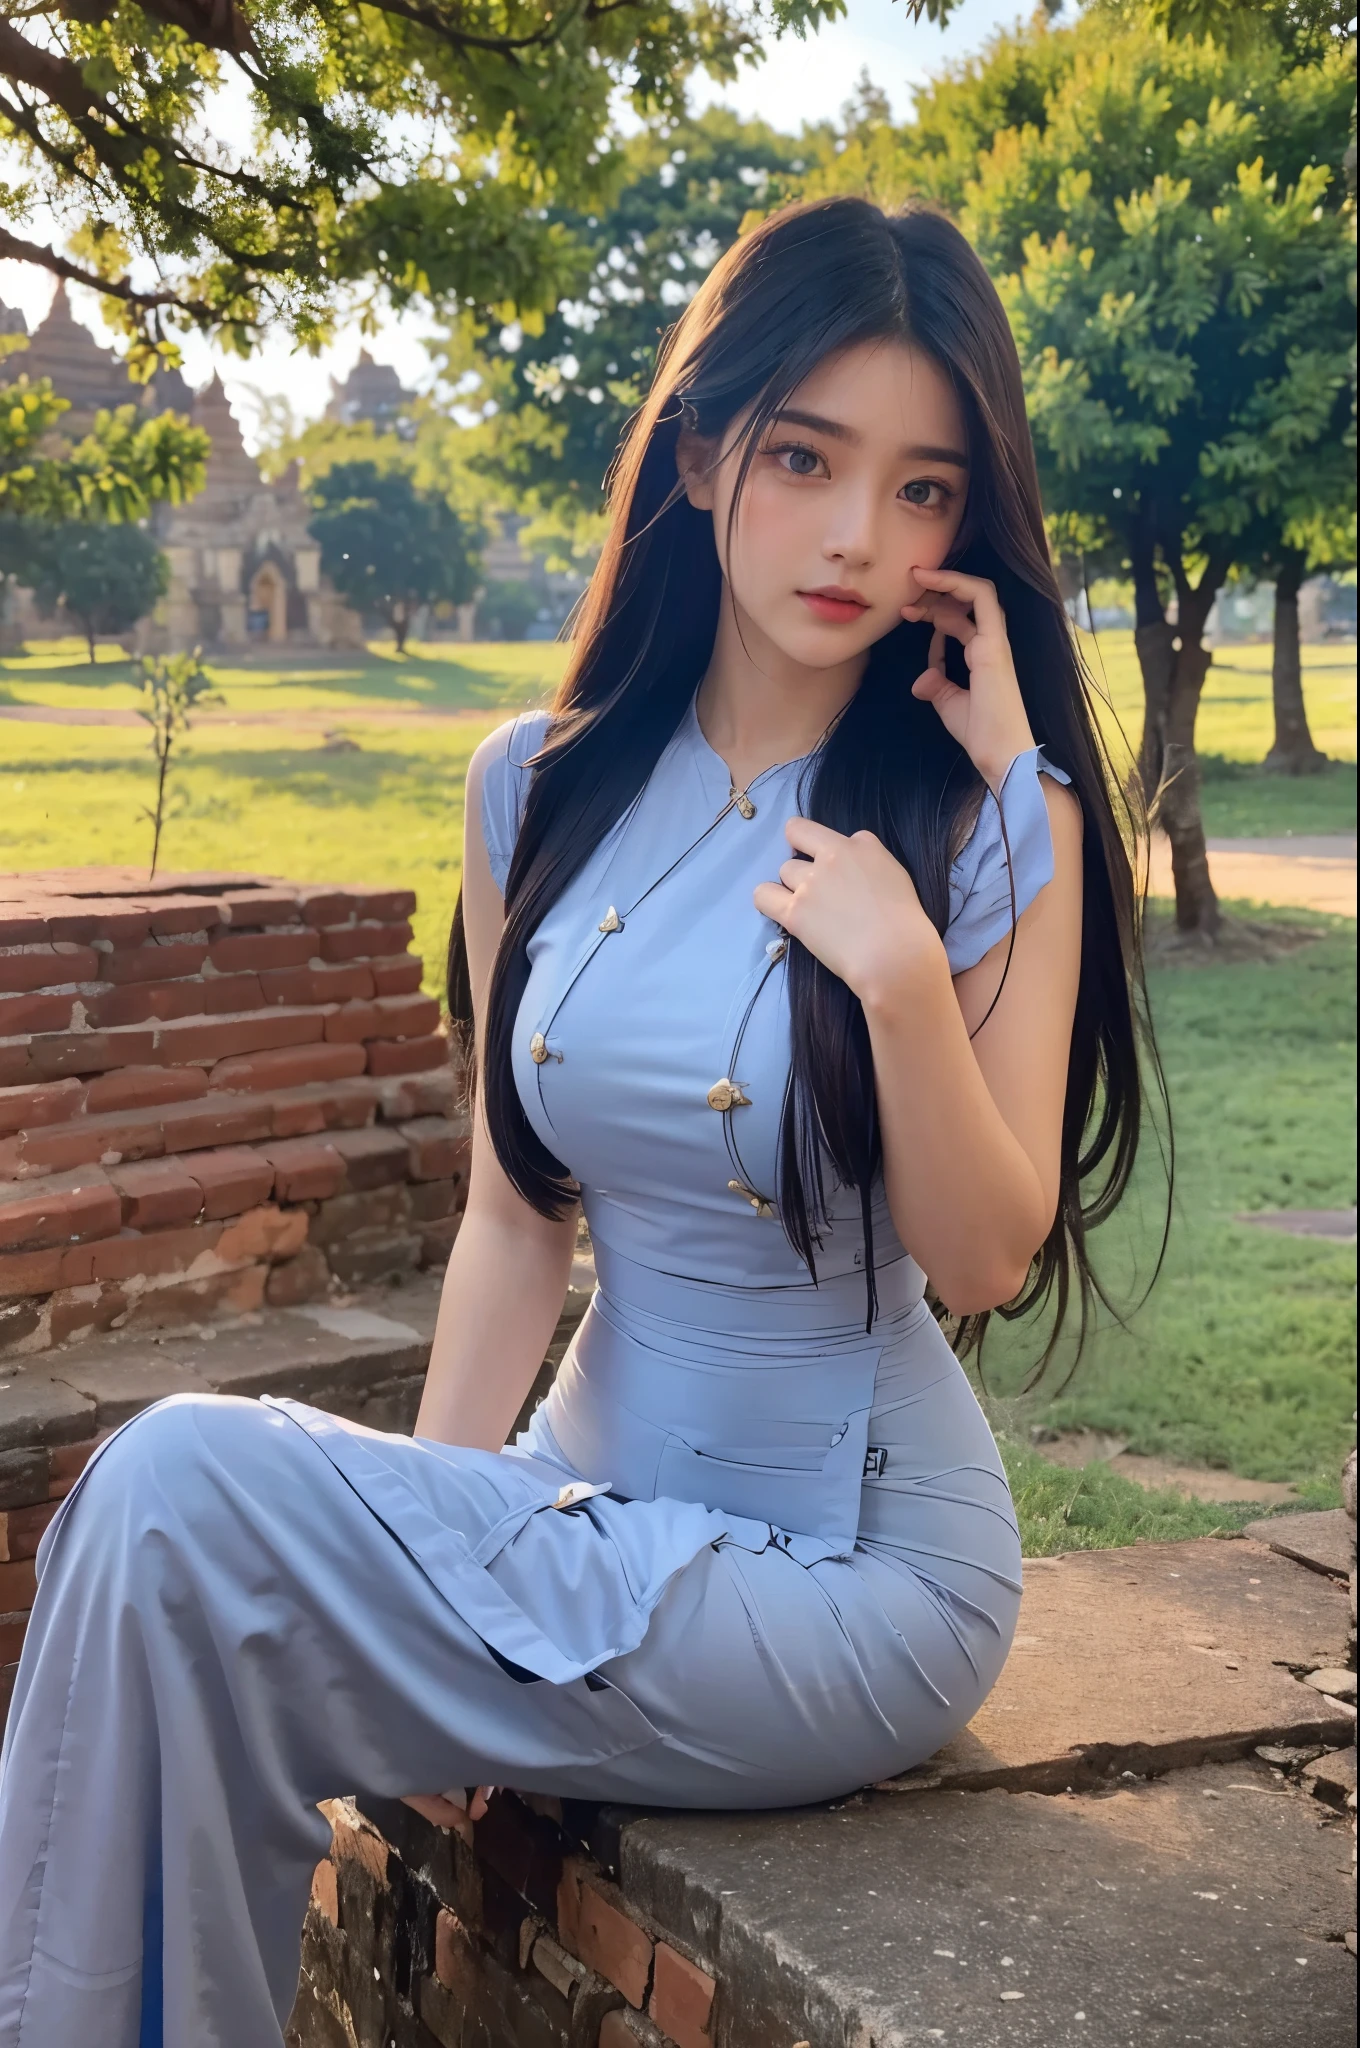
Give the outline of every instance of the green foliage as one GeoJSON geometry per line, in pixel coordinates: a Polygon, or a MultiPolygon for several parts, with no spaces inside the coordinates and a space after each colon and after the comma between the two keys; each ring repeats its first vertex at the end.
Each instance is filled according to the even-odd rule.
{"type": "Polygon", "coordinates": [[[188,653],[141,659],[140,666],[142,691],[150,703],[138,713],[152,727],[152,745],[158,773],[153,807],[142,806],[142,814],[153,825],[153,842],[149,873],[155,876],[164,824],[168,815],[167,782],[170,759],[175,744],[187,734],[195,707],[218,701],[198,650],[188,653]]]}
{"type": "Polygon", "coordinates": [[[131,405],[99,413],[90,432],[72,447],[56,440],[69,403],[55,394],[49,379],[23,376],[0,387],[0,518],[56,522],[77,519],[117,523],[142,519],[154,500],[181,501],[201,489],[209,446],[207,435],[170,412],[148,420],[131,405]]]}
{"type": "Polygon", "coordinates": [[[169,586],[169,566],[151,536],[140,526],[69,522],[58,525],[36,524],[20,529],[27,539],[22,560],[15,573],[31,589],[42,611],[54,612],[61,603],[85,631],[91,663],[96,662],[95,636],[124,633],[152,610],[169,586]]]}
{"type": "Polygon", "coordinates": [[[553,217],[589,258],[580,286],[538,327],[506,330],[481,337],[480,356],[462,335],[450,344],[448,377],[480,372],[482,402],[500,407],[488,420],[481,466],[503,479],[523,508],[549,514],[568,528],[597,514],[605,475],[626,422],[650,384],[659,343],[720,253],[735,240],[745,214],[764,202],[804,153],[797,139],[716,108],[697,117],[657,123],[623,145],[613,204],[599,210],[564,210],[553,217]]]}
{"type": "Polygon", "coordinates": [[[403,650],[414,612],[426,604],[459,604],[472,596],[476,581],[461,522],[443,497],[419,490],[402,470],[381,471],[372,461],[338,463],[327,470],[314,486],[311,532],[321,545],[322,567],[346,601],[362,615],[381,614],[392,628],[399,653],[403,650]]]}
{"type": "Polygon", "coordinates": [[[524,640],[540,608],[538,596],[532,584],[520,579],[507,579],[488,583],[478,604],[478,636],[488,640],[514,642],[524,640]]]}
{"type": "Polygon", "coordinates": [[[1024,1556],[1048,1556],[1083,1549],[1118,1547],[1141,1541],[1180,1541],[1208,1536],[1234,1534],[1264,1512],[1259,1504],[1214,1504],[1187,1497],[1171,1489],[1150,1489],[1095,1462],[1079,1470],[1059,1466],[1002,1435],[999,1443],[1017,1514],[1024,1556]]]}
{"type": "MultiPolygon", "coordinates": [[[[0,16],[0,135],[22,168],[20,181],[0,189],[0,210],[18,225],[45,209],[72,225],[73,261],[0,228],[0,256],[22,257],[106,291],[115,317],[156,343],[162,326],[198,325],[244,353],[267,321],[282,321],[305,344],[325,339],[337,310],[358,294],[380,291],[398,308],[415,300],[537,316],[576,286],[588,266],[555,209],[587,209],[606,198],[618,167],[614,103],[622,93],[639,116],[675,115],[695,67],[725,80],[773,34],[806,34],[843,11],[843,0],[587,0],[550,10],[530,0],[317,0],[302,8],[283,0],[72,0],[0,16]],[[216,102],[225,87],[245,98],[253,133],[236,144],[216,102]],[[158,281],[133,285],[134,263],[158,281]]],[[[928,13],[943,20],[950,0],[929,0],[928,13]]]]}

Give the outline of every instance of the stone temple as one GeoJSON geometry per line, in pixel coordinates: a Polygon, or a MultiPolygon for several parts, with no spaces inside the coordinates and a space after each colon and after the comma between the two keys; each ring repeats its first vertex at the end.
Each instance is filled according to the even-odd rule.
{"type": "MultiPolygon", "coordinates": [[[[268,482],[248,453],[219,377],[197,393],[178,372],[158,373],[149,388],[132,385],[115,351],[103,348],[71,312],[64,285],[59,285],[50,310],[23,348],[0,358],[0,383],[21,375],[47,378],[72,408],[61,421],[64,437],[80,438],[99,411],[133,403],[152,413],[173,409],[209,433],[212,445],[203,491],[184,505],[157,504],[150,528],[170,564],[169,594],[137,631],[141,651],[362,646],[362,624],[320,573],[320,549],[308,531],[309,512],[294,467],[268,482]]],[[[58,623],[40,618],[28,593],[20,591],[10,607],[9,628],[21,634],[51,632],[58,623]]],[[[0,333],[23,333],[23,316],[0,307],[0,333]]]]}

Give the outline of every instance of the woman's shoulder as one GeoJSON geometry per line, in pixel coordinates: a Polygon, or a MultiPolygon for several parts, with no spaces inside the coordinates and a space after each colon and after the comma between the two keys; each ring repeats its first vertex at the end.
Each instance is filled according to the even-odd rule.
{"type": "Polygon", "coordinates": [[[536,710],[511,719],[491,733],[475,750],[468,770],[468,809],[479,809],[491,870],[498,889],[503,893],[524,810],[534,758],[542,746],[551,718],[547,710],[536,710]]]}
{"type": "Polygon", "coordinates": [[[973,813],[971,829],[951,865],[949,917],[944,939],[952,973],[959,974],[980,961],[1009,931],[1054,875],[1054,855],[1049,813],[1042,782],[1044,775],[1064,786],[1071,778],[1037,747],[1015,758],[1003,782],[999,797],[984,789],[973,813]]]}

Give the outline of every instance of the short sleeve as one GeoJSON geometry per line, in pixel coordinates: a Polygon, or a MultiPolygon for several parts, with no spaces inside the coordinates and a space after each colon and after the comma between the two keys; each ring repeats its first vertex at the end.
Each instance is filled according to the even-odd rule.
{"type": "Polygon", "coordinates": [[[1042,773],[1065,785],[1071,778],[1047,760],[1039,747],[1014,759],[1002,785],[999,801],[986,793],[975,829],[951,868],[949,920],[943,937],[951,973],[957,975],[978,962],[1004,937],[1054,874],[1054,857],[1049,815],[1041,783],[1042,773]]]}
{"type": "Polygon", "coordinates": [[[548,712],[533,712],[510,721],[490,736],[484,761],[481,788],[482,829],[493,880],[503,896],[523,816],[531,774],[530,764],[542,745],[550,721],[548,712]]]}

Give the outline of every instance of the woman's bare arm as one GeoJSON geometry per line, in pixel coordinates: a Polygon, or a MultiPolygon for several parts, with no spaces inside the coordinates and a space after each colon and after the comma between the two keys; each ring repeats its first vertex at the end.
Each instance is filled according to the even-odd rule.
{"type": "MultiPolygon", "coordinates": [[[[576,1211],[557,1223],[546,1219],[525,1203],[505,1176],[487,1135],[479,1101],[474,1107],[471,1175],[467,1207],[448,1265],[428,1375],[416,1425],[416,1435],[475,1448],[498,1450],[505,1440],[549,1344],[563,1304],[576,1234],[576,1211]]],[[[474,754],[467,782],[463,884],[464,919],[479,1048],[484,1030],[487,988],[504,915],[501,897],[491,873],[480,821],[487,743],[474,754]]]]}

